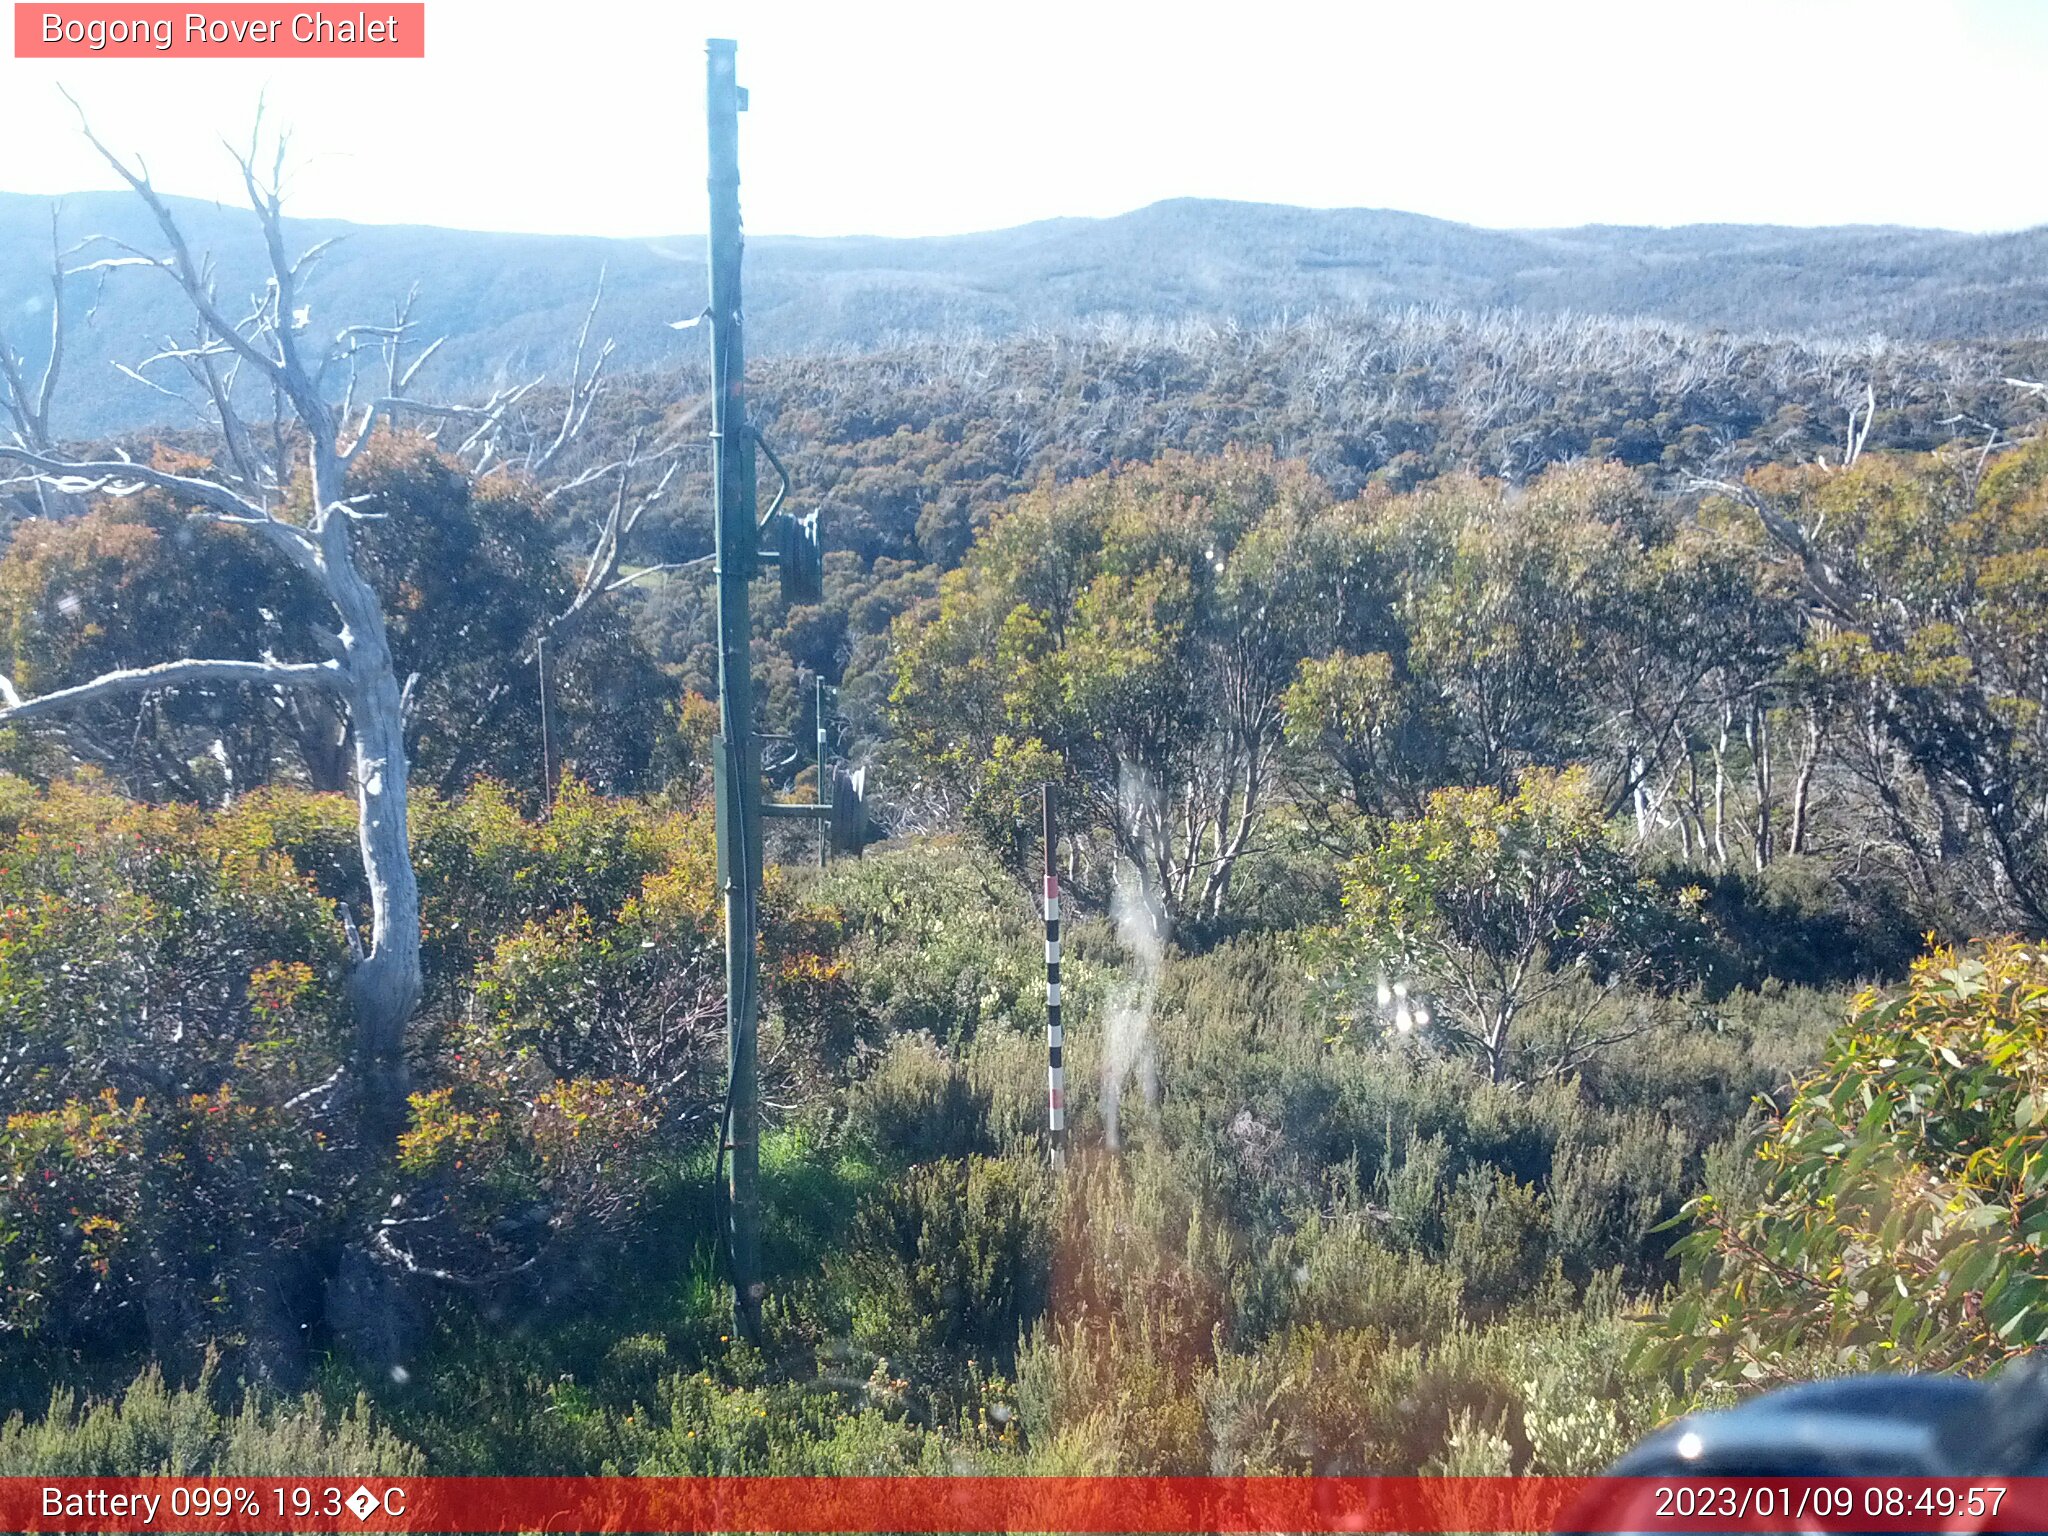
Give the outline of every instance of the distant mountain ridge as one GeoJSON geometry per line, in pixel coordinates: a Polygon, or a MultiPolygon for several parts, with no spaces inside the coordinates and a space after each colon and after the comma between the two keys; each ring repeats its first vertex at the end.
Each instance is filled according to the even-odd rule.
{"type": "MultiPolygon", "coordinates": [[[[1726,225],[1497,231],[1401,212],[1175,199],[1106,219],[1060,219],[983,233],[941,237],[754,237],[748,248],[748,332],[753,349],[783,353],[872,348],[907,335],[970,331],[998,334],[1112,318],[1262,322],[1339,308],[1422,305],[1644,316],[1741,333],[1780,331],[1919,339],[2020,336],[2048,330],[2048,227],[1998,236],[1876,226],[1808,229],[1726,225]]],[[[702,339],[668,327],[702,310],[702,236],[641,240],[502,234],[305,219],[291,233],[303,245],[341,235],[306,291],[314,325],[384,320],[416,281],[421,334],[449,336],[431,379],[444,395],[558,371],[602,269],[608,286],[598,334],[616,337],[622,370],[697,360],[702,339]]],[[[176,405],[113,371],[185,324],[171,284],[150,272],[116,271],[102,287],[93,320],[76,328],[60,414],[66,430],[85,434],[165,421],[176,405]]],[[[0,329],[34,361],[44,345],[50,198],[0,193],[0,329]]],[[[263,277],[253,218],[243,210],[174,198],[192,245],[216,256],[224,296],[254,290],[263,277]]],[[[148,212],[129,194],[96,191],[61,199],[65,243],[96,232],[156,250],[148,212]]],[[[89,290],[78,278],[81,318],[89,290]]]]}

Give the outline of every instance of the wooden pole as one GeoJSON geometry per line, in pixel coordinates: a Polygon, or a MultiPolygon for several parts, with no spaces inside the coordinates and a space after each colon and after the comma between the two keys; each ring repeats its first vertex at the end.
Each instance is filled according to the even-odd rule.
{"type": "Polygon", "coordinates": [[[737,83],[734,41],[714,38],[707,43],[707,124],[709,148],[709,251],[714,519],[718,594],[720,720],[717,833],[726,933],[728,1079],[721,1148],[726,1172],[727,1236],[737,1324],[746,1336],[757,1339],[764,1288],[759,1261],[758,961],[758,898],[761,886],[760,772],[752,701],[750,584],[758,565],[755,441],[745,409],[737,118],[745,98],[737,83]]]}

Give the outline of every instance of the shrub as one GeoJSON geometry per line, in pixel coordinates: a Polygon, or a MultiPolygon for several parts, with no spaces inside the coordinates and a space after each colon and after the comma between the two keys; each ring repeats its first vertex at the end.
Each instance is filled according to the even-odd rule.
{"type": "MultiPolygon", "coordinates": [[[[704,1372],[667,1379],[651,1406],[651,1428],[642,1436],[628,1428],[621,1440],[635,1451],[625,1469],[645,1476],[854,1475],[901,1475],[936,1468],[925,1465],[926,1435],[878,1402],[851,1401],[840,1393],[790,1384],[734,1387],[704,1372]]],[[[887,1382],[876,1382],[880,1397],[887,1395],[887,1382]]]]}
{"type": "Polygon", "coordinates": [[[1917,962],[1905,987],[1862,995],[1847,1026],[1830,1041],[1821,1068],[1800,1083],[1785,1115],[1757,1147],[1767,1180],[1756,1201],[1708,1192],[1686,1207],[1692,1229],[1678,1244],[1684,1285],[1646,1359],[1721,1380],[1775,1379],[1816,1368],[1984,1369],[2048,1341],[2048,1190],[2048,958],[2015,942],[1995,942],[1970,952],[1940,948],[1917,962]]]}
{"type": "Polygon", "coordinates": [[[1211,1450],[1209,1470],[1220,1475],[1363,1475],[1372,1470],[1372,1433],[1390,1403],[1373,1412],[1374,1367],[1385,1346],[1384,1334],[1372,1329],[1331,1329],[1312,1323],[1271,1341],[1256,1354],[1225,1354],[1202,1384],[1200,1395],[1211,1450]]]}
{"type": "Polygon", "coordinates": [[[851,1265],[856,1287],[855,1341],[881,1354],[920,1361],[938,1353],[1008,1360],[1023,1329],[1042,1304],[1047,1275],[1048,1227],[1043,1176],[1010,1160],[973,1157],[920,1164],[864,1201],[853,1223],[851,1265]]]}
{"type": "Polygon", "coordinates": [[[1162,1147],[1146,1144],[1117,1157],[1093,1156],[1072,1160],[1060,1187],[1053,1311],[1062,1319],[1086,1318],[1096,1327],[1115,1322],[1133,1339],[1145,1337],[1188,1378],[1213,1351],[1217,1331],[1232,1322],[1243,1255],[1243,1234],[1220,1198],[1223,1179],[1215,1160],[1194,1147],[1177,1156],[1162,1147]]]}
{"type": "Polygon", "coordinates": [[[1383,1211],[1362,1200],[1345,1199],[1331,1213],[1315,1213],[1298,1228],[1276,1256],[1286,1268],[1278,1318],[1296,1326],[1315,1325],[1335,1329],[1378,1329],[1385,1337],[1430,1345],[1465,1326],[1464,1278],[1450,1267],[1412,1251],[1395,1251],[1383,1211]]]}
{"type": "Polygon", "coordinates": [[[526,820],[506,787],[486,780],[455,799],[419,795],[413,819],[414,860],[421,890],[426,965],[432,980],[454,983],[485,960],[500,941],[530,925],[579,909],[598,921],[610,920],[641,892],[645,881],[665,871],[688,871],[709,909],[714,885],[707,818],[661,813],[628,801],[604,800],[576,779],[564,779],[546,819],[526,820]]]}
{"type": "MultiPolygon", "coordinates": [[[[346,1069],[353,1043],[341,901],[359,901],[352,814],[343,798],[270,788],[219,812],[135,805],[82,782],[35,787],[0,776],[0,1338],[10,1353],[150,1350],[177,1379],[191,1374],[207,1341],[221,1344],[227,1371],[295,1385],[308,1343],[350,1310],[334,1298],[372,1264],[422,1287],[522,1275],[549,1293],[594,1270],[606,1239],[629,1230],[654,1165],[716,1100],[723,1002],[709,817],[602,799],[571,782],[545,823],[523,819],[505,792],[486,785],[454,801],[424,796],[415,829],[430,972],[429,998],[411,1032],[414,1097],[396,1162],[358,1144],[346,1069]]],[[[848,1011],[836,958],[836,918],[775,903],[764,937],[773,1092],[814,1092],[848,1011]]]]}
{"type": "Polygon", "coordinates": [[[1918,949],[1918,936],[1909,921],[1900,921],[1901,905],[1873,898],[1871,891],[1846,889],[1822,861],[1808,855],[1780,855],[1758,873],[1734,869],[1717,872],[1688,868],[1658,871],[1659,883],[1674,894],[1689,887],[1698,892],[1696,911],[1706,929],[1700,971],[1710,994],[1718,999],[1738,987],[1757,988],[1769,982],[1811,987],[1846,986],[1904,971],[1918,949]]]}
{"type": "Polygon", "coordinates": [[[1466,1296],[1476,1310],[1499,1307],[1536,1291],[1546,1275],[1550,1221],[1549,1199],[1532,1186],[1494,1168],[1472,1168],[1461,1175],[1445,1203],[1445,1253],[1451,1269],[1462,1277],[1466,1296]]]}
{"type": "Polygon", "coordinates": [[[927,1034],[900,1035],[889,1043],[874,1069],[849,1089],[847,1100],[848,1132],[855,1142],[891,1164],[911,1164],[993,1151],[988,1126],[991,1096],[972,1082],[966,1066],[952,1057],[927,1034]]]}
{"type": "Polygon", "coordinates": [[[53,1394],[46,1412],[32,1421],[17,1413],[0,1424],[0,1477],[275,1476],[415,1476],[426,1470],[422,1454],[374,1421],[368,1401],[362,1397],[337,1414],[312,1395],[268,1406],[251,1397],[231,1412],[220,1412],[213,1403],[218,1385],[211,1362],[192,1388],[170,1389],[156,1367],[148,1368],[114,1399],[82,1403],[66,1390],[53,1394]]]}
{"type": "Polygon", "coordinates": [[[1165,1336],[1159,1323],[1141,1317],[1131,1323],[1116,1319],[1038,1326],[1019,1351],[1017,1365],[1019,1408],[1035,1468],[1072,1474],[1196,1475],[1209,1469],[1208,1441],[1199,1392],[1209,1366],[1186,1357],[1180,1336],[1165,1336]]]}
{"type": "Polygon", "coordinates": [[[39,799],[0,784],[0,1186],[0,1331],[31,1333],[53,1346],[146,1336],[164,1357],[189,1368],[206,1338],[245,1343],[259,1360],[299,1347],[283,1298],[299,1288],[306,1257],[330,1236],[350,1175],[348,1129],[327,1092],[349,1043],[341,933],[328,904],[277,854],[242,841],[234,824],[184,808],[143,808],[79,785],[57,785],[39,799]]]}
{"type": "Polygon", "coordinates": [[[532,1057],[556,1078],[601,1078],[634,1082],[646,1091],[671,1127],[685,1126],[700,1116],[716,1094],[725,1012],[723,954],[709,922],[651,912],[634,896],[615,920],[598,923],[579,907],[529,924],[500,941],[477,977],[472,997],[478,1026],[471,1048],[494,1049],[512,1057],[532,1057]]]}
{"type": "Polygon", "coordinates": [[[1520,1427],[1529,1452],[1523,1470],[1534,1476],[1594,1476],[1604,1471],[1643,1436],[1683,1411],[1708,1404],[1682,1401],[1661,1378],[1632,1370],[1629,1355],[1640,1329],[1624,1315],[1629,1309],[1612,1286],[1599,1286],[1587,1297],[1580,1315],[1543,1330],[1518,1330],[1508,1352],[1520,1396],[1520,1427]]]}
{"type": "Polygon", "coordinates": [[[1619,985],[1674,979],[1693,926],[1609,839],[1602,800],[1583,770],[1560,774],[1529,772],[1511,797],[1489,788],[1443,790],[1432,796],[1423,817],[1391,824],[1346,874],[1344,924],[1324,958],[1340,1025],[1402,1036],[1416,1031],[1481,1058],[1491,1079],[1568,1071],[1614,1041],[1640,1031],[1636,1022],[1604,1006],[1619,985]],[[1539,1003],[1557,1010],[1573,994],[1581,998],[1537,1060],[1516,1063],[1518,1026],[1539,1003]],[[1588,975],[1601,985],[1591,990],[1574,985],[1588,975]]]}
{"type": "Polygon", "coordinates": [[[1030,895],[986,857],[943,844],[932,844],[839,863],[818,880],[812,899],[842,914],[853,980],[862,1007],[873,1016],[883,1036],[923,1032],[942,1042],[965,1041],[987,1025],[1012,1023],[1043,1029],[1044,970],[1040,933],[1030,895]]]}

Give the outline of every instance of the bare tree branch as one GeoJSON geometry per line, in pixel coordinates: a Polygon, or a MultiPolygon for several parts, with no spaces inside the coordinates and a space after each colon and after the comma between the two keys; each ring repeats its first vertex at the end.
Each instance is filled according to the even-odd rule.
{"type": "Polygon", "coordinates": [[[318,688],[339,691],[346,682],[338,662],[290,663],[267,661],[185,658],[145,667],[108,672],[87,682],[28,699],[22,698],[11,679],[0,674],[0,725],[47,717],[101,698],[192,684],[255,684],[285,688],[318,688]]]}
{"type": "Polygon", "coordinates": [[[113,170],[144,201],[173,252],[170,258],[152,257],[137,252],[139,259],[167,273],[178,283],[188,302],[218,337],[268,374],[281,375],[285,365],[281,358],[267,354],[220,311],[207,282],[204,269],[194,259],[181,230],[169,208],[148,177],[146,166],[130,167],[95,135],[80,103],[66,91],[62,91],[78,114],[83,135],[113,170]]]}
{"type": "Polygon", "coordinates": [[[1746,485],[1721,480],[1701,479],[1691,482],[1695,490],[1724,496],[1753,511],[1768,534],[1786,550],[1799,559],[1811,593],[1836,619],[1853,624],[1860,622],[1860,606],[1846,590],[1805,529],[1771,506],[1768,501],[1746,485]]]}
{"type": "MultiPolygon", "coordinates": [[[[387,396],[372,402],[366,409],[355,438],[340,460],[343,467],[352,462],[372,433],[377,418],[411,414],[445,422],[472,426],[472,430],[452,452],[457,459],[482,443],[485,449],[474,467],[479,474],[496,454],[490,440],[503,424],[510,409],[543,381],[540,376],[497,392],[481,406],[454,406],[399,396],[387,396]]],[[[442,343],[438,340],[428,350],[428,355],[442,343]]],[[[439,442],[438,431],[428,435],[439,442]]],[[[424,354],[413,367],[427,360],[424,354]]]]}
{"type": "Polygon", "coordinates": [[[239,358],[230,359],[224,376],[215,358],[206,356],[186,361],[187,368],[208,392],[230,458],[243,483],[264,496],[267,510],[269,493],[279,488],[282,476],[276,467],[262,465],[258,459],[247,426],[233,404],[234,390],[240,364],[239,358]]]}
{"type": "Polygon", "coordinates": [[[1874,421],[1877,405],[1873,383],[1866,381],[1864,400],[1860,407],[1852,407],[1847,430],[1843,463],[1844,468],[1853,465],[1860,456],[1874,421]]]}
{"type": "Polygon", "coordinates": [[[392,383],[391,393],[396,394],[408,389],[419,372],[436,354],[445,343],[447,338],[444,334],[427,345],[421,352],[392,383]]]}
{"type": "Polygon", "coordinates": [[[62,260],[58,230],[59,206],[53,205],[51,212],[51,330],[48,355],[36,397],[35,418],[42,443],[48,444],[51,406],[64,355],[65,321],[62,260]]]}
{"type": "Polygon", "coordinates": [[[708,554],[688,561],[666,563],[642,568],[611,582],[602,589],[606,593],[615,591],[649,577],[699,568],[711,563],[717,557],[708,554]]]}
{"type": "Polygon", "coordinates": [[[529,462],[529,472],[538,473],[550,465],[569,441],[579,434],[601,389],[603,369],[615,349],[614,339],[607,338],[587,376],[582,368],[591,331],[603,299],[607,269],[601,267],[594,294],[579,331],[572,358],[571,373],[560,426],[552,442],[529,462]]]}
{"type": "MultiPolygon", "coordinates": [[[[23,358],[14,350],[3,330],[0,334],[0,398],[14,422],[16,441],[31,449],[48,452],[53,445],[50,427],[51,409],[64,358],[66,334],[65,284],[65,257],[59,237],[60,204],[53,204],[50,211],[50,337],[47,355],[39,381],[31,387],[23,358]]],[[[47,516],[52,512],[50,489],[38,483],[33,509],[47,516]]]]}
{"type": "Polygon", "coordinates": [[[127,494],[146,486],[170,491],[216,514],[215,520],[233,524],[260,525],[274,522],[264,509],[214,481],[162,471],[126,460],[81,461],[56,458],[23,448],[0,444],[0,458],[10,459],[48,477],[72,483],[66,487],[82,493],[127,494]]]}
{"type": "Polygon", "coordinates": [[[547,628],[550,636],[574,627],[596,599],[624,584],[615,580],[626,542],[648,509],[663,496],[679,468],[679,461],[672,453],[656,484],[629,505],[631,479],[638,462],[637,447],[618,468],[618,484],[610,509],[600,530],[576,594],[568,606],[547,628]]]}

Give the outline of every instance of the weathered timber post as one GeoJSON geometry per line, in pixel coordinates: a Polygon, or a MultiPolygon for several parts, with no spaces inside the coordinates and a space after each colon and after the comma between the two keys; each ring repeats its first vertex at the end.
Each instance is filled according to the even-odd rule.
{"type": "Polygon", "coordinates": [[[715,38],[707,43],[707,122],[709,153],[709,312],[712,394],[711,430],[719,648],[720,736],[715,767],[716,830],[727,943],[727,1092],[721,1132],[726,1179],[727,1233],[737,1321],[746,1336],[757,1337],[764,1287],[759,1264],[758,901],[761,882],[760,777],[752,698],[750,583],[758,567],[755,443],[745,410],[737,117],[746,102],[736,80],[735,41],[715,38]]]}
{"type": "Polygon", "coordinates": [[[711,434],[718,617],[720,734],[714,765],[719,880],[723,896],[727,950],[727,1088],[718,1153],[725,1180],[727,1242],[738,1326],[748,1338],[757,1338],[766,1285],[760,1267],[758,1027],[760,1011],[758,953],[764,817],[819,821],[857,848],[866,824],[861,796],[864,769],[819,804],[764,804],[752,689],[750,583],[765,567],[777,570],[785,599],[792,604],[816,604],[823,595],[823,566],[817,512],[798,517],[781,509],[791,483],[781,461],[746,416],[741,278],[743,242],[738,195],[738,113],[747,109],[747,93],[735,83],[735,42],[714,38],[707,43],[707,120],[710,170],[709,303],[712,391],[711,434]],[[757,450],[766,454],[782,482],[765,516],[757,514],[757,450]]]}

